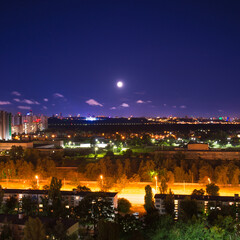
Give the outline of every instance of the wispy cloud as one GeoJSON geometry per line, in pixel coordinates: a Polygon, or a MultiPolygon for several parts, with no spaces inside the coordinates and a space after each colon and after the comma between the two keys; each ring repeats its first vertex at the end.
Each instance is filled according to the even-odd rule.
{"type": "Polygon", "coordinates": [[[22,101],[18,98],[14,98],[13,101],[17,102],[21,102],[22,101]]]}
{"type": "Polygon", "coordinates": [[[110,110],[116,110],[118,108],[115,107],[111,107],[110,110]]]}
{"type": "Polygon", "coordinates": [[[168,106],[166,105],[168,104],[163,104],[164,107],[168,106]]]}
{"type": "Polygon", "coordinates": [[[87,104],[93,106],[98,106],[103,107],[103,105],[95,100],[94,99],[90,99],[86,101],[87,104]]]}
{"type": "Polygon", "coordinates": [[[128,107],[130,107],[129,104],[125,103],[123,103],[119,106],[127,108],[128,107]]]}
{"type": "Polygon", "coordinates": [[[43,106],[43,109],[47,110],[48,108],[45,106],[43,106]]]}
{"type": "Polygon", "coordinates": [[[62,94],[58,93],[54,93],[53,96],[57,98],[64,98],[64,96],[62,94]]]}
{"type": "Polygon", "coordinates": [[[187,108],[186,105],[181,105],[180,108],[183,109],[187,108]]]}
{"type": "Polygon", "coordinates": [[[0,101],[0,105],[10,105],[11,103],[12,102],[6,101],[0,101]]]}
{"type": "Polygon", "coordinates": [[[14,91],[10,94],[17,96],[21,96],[21,92],[20,94],[18,91],[14,91]]]}
{"type": "Polygon", "coordinates": [[[141,104],[146,103],[142,100],[138,100],[137,102],[136,100],[136,103],[141,104]]]}
{"type": "Polygon", "coordinates": [[[34,100],[25,99],[20,102],[25,103],[31,105],[39,105],[40,103],[34,100]]]}
{"type": "Polygon", "coordinates": [[[48,102],[48,98],[44,98],[43,101],[48,102]]]}
{"type": "Polygon", "coordinates": [[[32,108],[29,106],[18,106],[19,109],[26,110],[30,110],[32,108]]]}
{"type": "Polygon", "coordinates": [[[178,106],[175,105],[173,106],[172,107],[172,108],[176,108],[178,106]]]}

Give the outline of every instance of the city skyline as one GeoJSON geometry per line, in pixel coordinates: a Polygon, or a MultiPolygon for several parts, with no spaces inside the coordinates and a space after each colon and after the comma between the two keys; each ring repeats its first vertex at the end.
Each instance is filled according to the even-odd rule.
{"type": "Polygon", "coordinates": [[[86,116],[90,115],[151,117],[164,116],[191,116],[216,117],[221,116],[240,117],[238,103],[240,99],[238,93],[240,69],[238,67],[240,53],[238,25],[240,4],[236,2],[229,3],[219,0],[217,4],[205,1],[200,3],[189,1],[174,2],[140,1],[100,1],[76,1],[68,2],[54,1],[37,4],[30,2],[21,3],[16,1],[14,5],[7,2],[1,2],[1,12],[2,36],[0,40],[1,46],[1,77],[4,88],[0,97],[0,109],[15,113],[20,111],[24,114],[30,110],[37,114],[51,115],[57,113],[86,116]],[[123,81],[123,86],[119,88],[116,83],[123,81]]]}

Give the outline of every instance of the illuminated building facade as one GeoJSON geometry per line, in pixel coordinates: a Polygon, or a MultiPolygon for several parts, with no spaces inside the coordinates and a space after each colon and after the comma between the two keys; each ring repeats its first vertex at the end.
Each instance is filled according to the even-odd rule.
{"type": "Polygon", "coordinates": [[[25,115],[21,115],[21,113],[14,115],[12,123],[12,132],[16,134],[23,134],[21,133],[29,134],[38,132],[46,129],[48,125],[47,120],[48,122],[48,118],[47,117],[43,115],[39,116],[35,115],[34,116],[32,112],[29,112],[29,113],[25,115]]]}
{"type": "Polygon", "coordinates": [[[0,140],[11,140],[12,136],[11,129],[11,113],[6,112],[4,111],[0,111],[0,140]]]}
{"type": "MultiPolygon", "coordinates": [[[[239,205],[240,203],[240,199],[238,194],[233,195],[235,196],[216,196],[202,195],[204,196],[198,195],[173,195],[174,201],[174,210],[175,218],[178,219],[181,214],[181,202],[182,202],[186,199],[190,199],[196,201],[198,213],[202,213],[202,212],[206,213],[208,208],[212,210],[217,209],[221,209],[222,206],[230,206],[234,204],[239,205]]],[[[159,211],[160,215],[162,215],[166,214],[165,204],[165,200],[167,196],[167,194],[155,194],[155,206],[158,211],[159,211]]]]}

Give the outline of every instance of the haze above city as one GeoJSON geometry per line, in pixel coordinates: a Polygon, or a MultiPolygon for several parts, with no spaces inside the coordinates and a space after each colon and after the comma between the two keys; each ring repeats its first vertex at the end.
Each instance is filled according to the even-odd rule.
{"type": "Polygon", "coordinates": [[[0,109],[15,113],[19,111],[25,113],[31,109],[35,113],[50,115],[57,113],[77,115],[134,116],[222,116],[239,117],[240,57],[240,33],[239,29],[240,15],[240,3],[236,1],[218,1],[218,4],[208,1],[43,1],[39,2],[27,1],[1,1],[0,6],[1,33],[0,44],[1,57],[0,66],[2,89],[0,97],[0,109]],[[122,84],[117,84],[120,80],[122,84]]]}

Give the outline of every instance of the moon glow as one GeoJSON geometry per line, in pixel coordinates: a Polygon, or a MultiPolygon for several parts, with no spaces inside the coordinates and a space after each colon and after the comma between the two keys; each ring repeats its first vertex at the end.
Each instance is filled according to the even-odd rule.
{"type": "Polygon", "coordinates": [[[122,81],[118,81],[117,83],[117,87],[120,88],[124,87],[123,86],[123,82],[122,81]]]}

